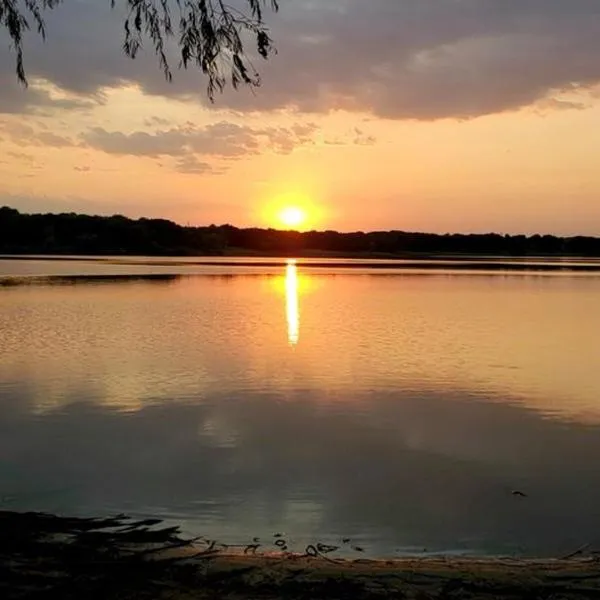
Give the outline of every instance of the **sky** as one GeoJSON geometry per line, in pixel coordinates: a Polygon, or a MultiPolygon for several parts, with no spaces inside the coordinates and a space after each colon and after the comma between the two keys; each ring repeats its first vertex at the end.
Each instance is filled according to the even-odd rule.
{"type": "Polygon", "coordinates": [[[166,82],[150,48],[132,61],[122,54],[122,9],[111,10],[108,0],[69,0],[47,16],[47,42],[32,33],[25,37],[25,64],[30,84],[26,89],[18,83],[7,33],[0,30],[0,203],[27,212],[74,212],[159,217],[194,225],[230,223],[239,226],[279,226],[277,212],[297,205],[306,212],[305,228],[347,231],[393,229],[412,231],[583,234],[600,235],[600,0],[280,0],[280,13],[265,15],[278,52],[266,62],[256,62],[263,83],[259,89],[227,90],[211,104],[206,97],[206,80],[196,70],[175,71],[173,83],[166,82]]]}

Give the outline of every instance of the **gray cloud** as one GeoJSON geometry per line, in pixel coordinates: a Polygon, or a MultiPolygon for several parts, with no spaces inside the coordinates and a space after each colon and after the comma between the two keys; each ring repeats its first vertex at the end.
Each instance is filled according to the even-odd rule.
{"type": "MultiPolygon", "coordinates": [[[[265,90],[260,94],[264,105],[273,109],[286,103],[303,110],[323,111],[332,107],[364,110],[389,118],[433,119],[444,117],[467,118],[529,105],[564,87],[589,85],[600,81],[600,24],[598,3],[582,0],[566,3],[532,0],[502,2],[481,0],[425,0],[417,3],[398,0],[382,0],[366,3],[359,0],[348,0],[344,15],[324,12],[319,21],[307,10],[303,27],[298,23],[295,29],[313,30],[311,42],[301,35],[290,35],[278,58],[265,69],[265,90]]],[[[240,108],[251,106],[246,96],[227,94],[228,102],[240,108]]]]}
{"type": "Polygon", "coordinates": [[[189,174],[204,174],[212,171],[212,167],[207,163],[200,161],[194,154],[189,156],[185,156],[179,159],[176,164],[176,170],[179,172],[189,174]]]}
{"type": "Polygon", "coordinates": [[[353,143],[356,145],[360,145],[365,146],[372,145],[376,142],[376,138],[374,136],[366,134],[364,131],[358,128],[354,128],[354,136],[353,143]]]}
{"type": "Polygon", "coordinates": [[[177,156],[185,153],[185,135],[176,130],[170,130],[153,134],[145,132],[136,132],[128,135],[118,131],[110,132],[97,126],[82,136],[84,142],[94,148],[110,154],[156,157],[163,155],[177,156]]]}
{"type": "Polygon", "coordinates": [[[20,168],[21,173],[20,176],[24,178],[29,178],[42,169],[42,164],[33,156],[25,152],[16,152],[10,151],[5,154],[19,161],[21,169],[20,168]]]}
{"type": "MultiPolygon", "coordinates": [[[[31,86],[25,88],[17,82],[14,73],[7,70],[4,61],[0,60],[0,114],[26,114],[30,113],[41,114],[57,110],[78,110],[90,108],[99,102],[99,98],[94,100],[83,98],[53,98],[46,90],[31,86]]],[[[0,33],[0,40],[4,38],[0,33]]]]}
{"type": "Polygon", "coordinates": [[[49,132],[42,132],[36,135],[36,139],[42,144],[46,146],[59,147],[64,147],[76,145],[72,139],[49,132]]]}
{"type": "Polygon", "coordinates": [[[250,154],[256,154],[265,148],[281,153],[290,153],[297,145],[310,143],[312,134],[316,129],[315,125],[297,126],[290,128],[271,128],[257,129],[223,121],[200,129],[189,123],[184,126],[150,133],[142,131],[127,134],[117,131],[110,132],[98,127],[90,130],[82,136],[83,142],[92,147],[110,154],[156,157],[162,156],[181,157],[197,154],[229,159],[235,159],[250,154]]]}
{"type": "MultiPolygon", "coordinates": [[[[268,63],[258,63],[265,85],[257,93],[228,91],[218,99],[219,105],[238,110],[270,110],[290,107],[305,111],[326,111],[334,108],[367,111],[382,117],[411,119],[464,118],[514,109],[552,98],[560,89],[581,90],[600,82],[600,3],[596,0],[451,0],[324,0],[318,3],[305,0],[299,3],[283,2],[281,14],[272,18],[272,32],[280,53],[268,63]]],[[[48,45],[33,41],[26,50],[29,73],[42,76],[70,91],[89,94],[126,81],[138,83],[147,93],[194,98],[205,103],[204,81],[197,73],[176,73],[175,83],[167,85],[149,52],[134,62],[122,57],[119,13],[111,13],[106,6],[88,1],[60,7],[48,20],[48,45]]],[[[12,57],[3,57],[0,73],[13,72],[12,57]]]]}
{"type": "Polygon", "coordinates": [[[16,152],[10,151],[6,153],[6,154],[18,160],[32,164],[36,162],[35,158],[29,154],[22,152],[16,152]]]}
{"type": "Polygon", "coordinates": [[[39,146],[41,145],[58,148],[71,146],[75,146],[75,141],[70,138],[47,131],[40,124],[35,128],[30,125],[22,123],[6,122],[0,122],[0,130],[7,139],[20,146],[39,146]]]}
{"type": "Polygon", "coordinates": [[[332,137],[327,137],[323,140],[326,145],[333,146],[343,146],[352,145],[367,146],[375,144],[377,140],[374,136],[367,133],[357,127],[349,129],[345,134],[332,137]]]}
{"type": "Polygon", "coordinates": [[[155,116],[145,119],[144,124],[149,127],[163,126],[167,126],[171,124],[171,122],[167,119],[161,117],[155,116]]]}

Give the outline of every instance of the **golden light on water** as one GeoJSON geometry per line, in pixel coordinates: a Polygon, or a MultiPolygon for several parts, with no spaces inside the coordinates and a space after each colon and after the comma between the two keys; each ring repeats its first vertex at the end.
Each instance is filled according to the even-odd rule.
{"type": "Polygon", "coordinates": [[[289,344],[293,346],[297,345],[299,338],[299,326],[300,322],[298,292],[298,280],[297,267],[295,261],[289,261],[286,267],[285,284],[286,311],[288,338],[289,344]]]}
{"type": "Polygon", "coordinates": [[[304,271],[298,269],[297,261],[293,258],[286,261],[285,271],[280,275],[265,281],[265,284],[279,295],[285,303],[285,315],[287,330],[287,340],[289,345],[293,347],[297,345],[299,341],[300,315],[300,305],[301,299],[304,295],[309,294],[317,290],[321,285],[318,279],[309,275],[304,271]]]}

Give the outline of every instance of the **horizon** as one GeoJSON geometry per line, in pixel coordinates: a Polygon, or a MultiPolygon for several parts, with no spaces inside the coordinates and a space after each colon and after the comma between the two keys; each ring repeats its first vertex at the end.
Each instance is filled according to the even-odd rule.
{"type": "MultiPolygon", "coordinates": [[[[24,44],[29,87],[25,90],[15,78],[13,53],[0,53],[0,202],[27,212],[79,212],[169,219],[181,223],[238,223],[240,227],[277,228],[284,221],[302,224],[302,229],[350,231],[390,230],[531,235],[540,230],[556,236],[598,235],[600,219],[600,172],[596,165],[600,149],[600,20],[597,6],[588,0],[505,3],[433,1],[416,6],[409,0],[375,0],[366,7],[360,0],[282,1],[279,14],[265,14],[278,54],[258,64],[263,86],[256,90],[227,88],[211,105],[205,94],[206,79],[193,70],[175,72],[173,83],[166,83],[150,50],[131,61],[122,54],[122,13],[86,0],[47,13],[47,43],[31,35],[24,44]]],[[[9,38],[2,28],[0,40],[9,38]]]]}
{"type": "Polygon", "coordinates": [[[581,234],[567,235],[557,235],[543,232],[523,233],[510,233],[498,231],[483,231],[479,232],[471,231],[447,231],[443,232],[394,229],[352,230],[314,229],[288,229],[266,226],[240,226],[233,223],[219,223],[196,224],[182,223],[168,218],[160,217],[135,216],[131,217],[120,213],[105,214],[72,212],[24,212],[13,206],[3,205],[0,209],[17,210],[21,215],[30,216],[56,216],[74,214],[81,216],[96,218],[105,218],[120,217],[129,219],[133,221],[144,220],[165,220],[183,228],[208,228],[213,227],[217,228],[230,227],[242,230],[254,229],[274,231],[278,233],[294,233],[298,234],[323,233],[335,233],[343,235],[385,233],[395,232],[405,234],[440,236],[481,236],[522,237],[531,238],[536,236],[543,237],[554,237],[561,239],[583,237],[595,239],[600,239],[600,235],[585,235],[581,234]]]}

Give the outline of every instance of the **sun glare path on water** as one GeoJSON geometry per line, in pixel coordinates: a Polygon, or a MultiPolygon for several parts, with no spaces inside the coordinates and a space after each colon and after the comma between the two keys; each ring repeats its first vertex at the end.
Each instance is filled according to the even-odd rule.
{"type": "Polygon", "coordinates": [[[297,345],[299,338],[299,313],[298,290],[298,278],[296,261],[289,261],[286,266],[285,285],[286,310],[288,333],[288,341],[291,346],[297,345]]]}

